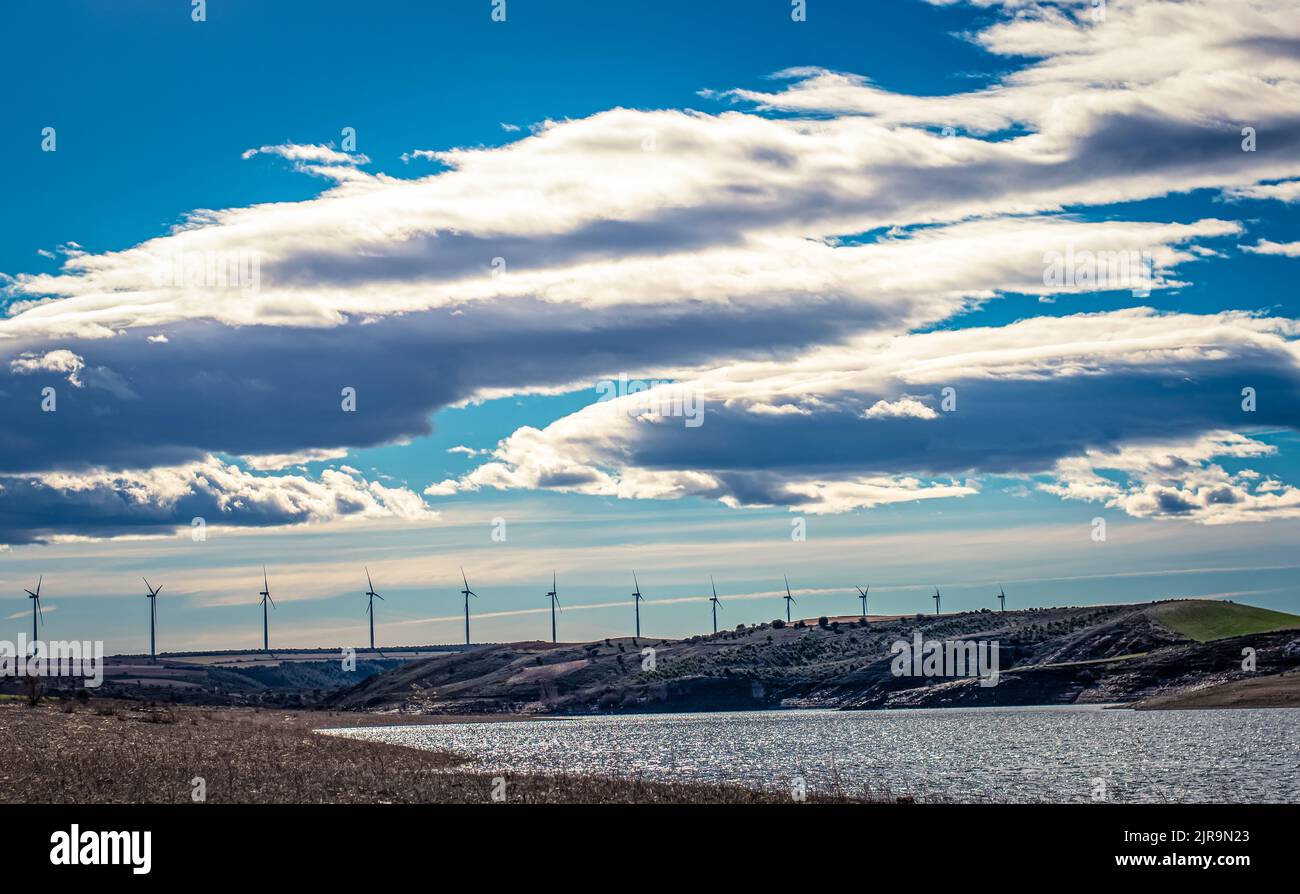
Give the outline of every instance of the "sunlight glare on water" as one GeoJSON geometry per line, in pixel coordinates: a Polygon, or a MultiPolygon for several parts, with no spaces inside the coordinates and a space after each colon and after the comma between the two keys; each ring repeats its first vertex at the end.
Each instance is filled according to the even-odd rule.
{"type": "Polygon", "coordinates": [[[948,709],[847,712],[817,710],[604,716],[493,723],[466,723],[331,730],[335,734],[472,756],[474,769],[489,772],[591,774],[730,783],[769,789],[788,789],[794,777],[804,777],[811,792],[839,789],[848,794],[872,793],[958,801],[1092,801],[1103,779],[1106,800],[1120,802],[1300,802],[1300,709],[1164,711],[1105,710],[1095,707],[948,709]]]}

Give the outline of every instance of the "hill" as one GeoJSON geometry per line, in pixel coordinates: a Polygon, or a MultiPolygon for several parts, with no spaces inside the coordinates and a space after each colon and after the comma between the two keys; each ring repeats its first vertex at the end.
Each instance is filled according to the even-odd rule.
{"type": "Polygon", "coordinates": [[[1250,677],[1241,667],[1242,648],[1255,648],[1258,675],[1280,673],[1300,665],[1300,631],[1272,628],[1284,622],[1266,618],[1250,607],[1200,601],[1178,601],[1136,605],[1071,607],[870,619],[841,618],[787,625],[779,621],[681,640],[614,638],[587,643],[527,642],[489,646],[466,653],[417,660],[376,675],[325,700],[327,706],[344,709],[412,713],[498,713],[570,714],[612,711],[670,711],[792,707],[873,708],[1130,702],[1250,677]],[[984,686],[971,677],[895,676],[891,671],[891,645],[918,635],[924,640],[995,643],[1000,674],[997,685],[984,686]],[[1218,629],[1230,635],[1206,639],[1218,629]]]}
{"type": "Polygon", "coordinates": [[[1201,600],[1185,600],[1157,604],[1152,610],[1155,616],[1163,625],[1196,641],[1202,642],[1257,633],[1300,628],[1300,616],[1237,603],[1201,600]]]}
{"type": "MultiPolygon", "coordinates": [[[[356,684],[360,680],[409,662],[440,654],[463,651],[466,646],[420,646],[355,650],[355,663],[344,666],[342,649],[284,649],[162,653],[154,660],[145,655],[117,655],[104,658],[103,685],[94,692],[99,697],[165,702],[175,704],[312,706],[326,695],[356,684]]],[[[44,688],[49,695],[71,694],[77,687],[67,680],[49,682],[44,688]]],[[[12,679],[0,680],[0,695],[22,693],[23,682],[12,679]]]]}

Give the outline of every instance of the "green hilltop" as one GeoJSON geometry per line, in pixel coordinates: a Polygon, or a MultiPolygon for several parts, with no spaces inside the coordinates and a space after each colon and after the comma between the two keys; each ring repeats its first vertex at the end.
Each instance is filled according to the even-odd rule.
{"type": "Polygon", "coordinates": [[[1225,638],[1300,628],[1300,616],[1231,602],[1203,600],[1186,600],[1160,603],[1151,607],[1151,615],[1167,628],[1198,642],[1209,642],[1225,638]]]}

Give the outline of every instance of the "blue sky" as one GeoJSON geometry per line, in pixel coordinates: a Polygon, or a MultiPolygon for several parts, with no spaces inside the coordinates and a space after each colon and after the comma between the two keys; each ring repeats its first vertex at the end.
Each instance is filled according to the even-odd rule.
{"type": "Polygon", "coordinates": [[[489,0],[375,6],[211,1],[202,23],[181,3],[23,5],[0,13],[15,42],[0,63],[7,84],[0,178],[10,213],[0,218],[0,396],[13,413],[0,451],[0,586],[12,595],[11,637],[28,617],[21,589],[45,574],[50,635],[103,638],[114,652],[148,643],[142,575],[163,586],[161,647],[251,648],[261,641],[255,591],[265,561],[278,605],[271,640],[287,646],[362,643],[364,564],[386,598],[376,618],[380,644],[458,640],[461,564],[477,591],[475,640],[544,638],[550,570],[560,573],[563,639],[629,633],[631,570],[642,580],[646,631],[674,637],[706,629],[708,575],[717,579],[727,625],[776,618],[785,573],[806,615],[853,611],[856,585],[872,583],[873,611],[924,611],[937,584],[951,609],[991,606],[999,582],[1019,606],[1209,595],[1300,611],[1293,543],[1300,530],[1300,354],[1295,341],[1300,64],[1275,37],[1300,27],[1280,1],[1234,19],[1208,3],[1110,2],[1100,22],[1088,3],[812,2],[799,23],[786,2],[610,4],[508,0],[506,22],[492,22],[489,0]],[[706,402],[702,426],[627,413],[648,395],[601,401],[595,382],[622,377],[666,381],[706,402]],[[1049,254],[1123,252],[1151,259],[1151,281],[1046,283],[1049,254]],[[247,288],[157,278],[183,259],[258,261],[259,281],[247,288]],[[358,389],[358,412],[339,411],[343,386],[358,389]],[[42,387],[56,389],[58,411],[41,411],[42,387]],[[190,538],[194,516],[209,523],[205,541],[190,538]],[[41,151],[44,127],[56,128],[56,151],[41,151]],[[1257,408],[1243,411],[1241,388],[1255,388],[1257,408]]]}

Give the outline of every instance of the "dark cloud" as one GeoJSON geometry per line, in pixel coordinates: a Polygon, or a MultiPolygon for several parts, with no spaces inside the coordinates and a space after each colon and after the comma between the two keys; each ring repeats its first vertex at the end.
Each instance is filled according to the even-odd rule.
{"type": "Polygon", "coordinates": [[[9,355],[0,355],[0,379],[10,423],[0,430],[0,474],[96,468],[144,468],[194,461],[214,451],[237,455],[291,453],[312,448],[365,447],[428,434],[432,412],[486,389],[522,390],[675,365],[707,364],[743,357],[769,357],[842,337],[846,329],[882,324],[880,309],[828,297],[815,306],[726,309],[686,306],[678,313],[633,308],[596,314],[575,307],[527,301],[474,306],[461,313],[430,311],[329,328],[231,327],[204,322],[168,328],[168,343],[147,343],[147,331],[131,331],[112,339],[57,342],[86,359],[88,387],[77,388],[56,374],[13,375],[8,369],[9,355]],[[57,388],[57,412],[41,411],[41,388],[57,388]],[[357,389],[357,412],[342,412],[343,387],[357,389]],[[92,368],[103,385],[90,388],[92,368]]]}
{"type": "MultiPolygon", "coordinates": [[[[708,405],[703,426],[691,429],[671,424],[639,426],[637,437],[619,445],[628,465],[653,470],[690,469],[712,473],[735,485],[735,496],[743,502],[790,502],[771,498],[788,480],[880,475],[960,476],[970,474],[1031,474],[1049,471],[1059,460],[1094,450],[1112,450],[1133,442],[1178,441],[1216,430],[1295,425],[1300,416],[1300,369],[1280,365],[1277,353],[1262,351],[1228,361],[1207,361],[1176,369],[1115,368],[1102,375],[1080,375],[1043,379],[954,381],[958,410],[932,418],[862,418],[859,399],[851,406],[803,415],[773,415],[749,413],[741,406],[708,405]],[[1249,383],[1261,395],[1258,413],[1241,411],[1241,388],[1249,383]]],[[[938,410],[938,388],[927,402],[938,410]]]]}

